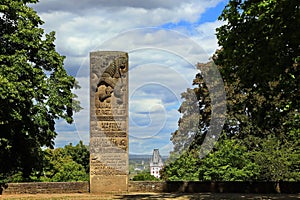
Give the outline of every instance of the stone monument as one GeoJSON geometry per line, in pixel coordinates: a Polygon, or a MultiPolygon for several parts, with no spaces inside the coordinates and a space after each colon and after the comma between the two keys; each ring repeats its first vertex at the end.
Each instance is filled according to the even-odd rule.
{"type": "Polygon", "coordinates": [[[128,54],[124,52],[109,51],[90,52],[90,192],[92,193],[128,191],[128,54]]]}

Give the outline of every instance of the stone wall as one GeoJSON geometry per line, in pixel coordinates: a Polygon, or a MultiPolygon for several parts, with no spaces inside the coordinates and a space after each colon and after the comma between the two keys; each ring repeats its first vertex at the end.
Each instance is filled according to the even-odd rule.
{"type": "Polygon", "coordinates": [[[182,181],[162,182],[140,181],[130,181],[129,184],[129,192],[166,192],[171,193],[175,192],[182,193],[207,193],[205,192],[214,193],[279,193],[277,192],[286,193],[300,193],[300,182],[280,182],[279,185],[275,182],[233,182],[235,181],[229,182],[214,182],[206,181],[208,182],[192,181],[182,181]]]}
{"type": "Polygon", "coordinates": [[[164,188],[165,182],[149,181],[129,181],[128,190],[130,192],[164,192],[164,188]]]}
{"type": "MultiPolygon", "coordinates": [[[[161,182],[149,181],[129,181],[128,186],[128,192],[140,192],[173,193],[242,193],[278,193],[276,189],[276,182],[203,182],[191,181],[187,182],[183,181],[161,182]]],[[[32,183],[9,183],[7,188],[3,190],[3,194],[26,194],[49,193],[89,193],[89,182],[34,182],[32,183]]],[[[281,193],[300,193],[300,182],[280,182],[279,184],[281,193]]]]}
{"type": "Polygon", "coordinates": [[[2,194],[40,194],[61,193],[88,193],[89,191],[89,182],[33,182],[29,183],[8,183],[5,187],[2,192],[2,194]]]}

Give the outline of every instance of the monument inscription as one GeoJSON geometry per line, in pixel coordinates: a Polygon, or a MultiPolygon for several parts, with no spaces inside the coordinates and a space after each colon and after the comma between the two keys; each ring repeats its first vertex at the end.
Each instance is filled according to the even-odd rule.
{"type": "Polygon", "coordinates": [[[124,52],[109,51],[90,52],[90,55],[90,128],[90,189],[92,193],[108,192],[115,191],[127,191],[128,179],[128,93],[128,54],[124,52]]]}

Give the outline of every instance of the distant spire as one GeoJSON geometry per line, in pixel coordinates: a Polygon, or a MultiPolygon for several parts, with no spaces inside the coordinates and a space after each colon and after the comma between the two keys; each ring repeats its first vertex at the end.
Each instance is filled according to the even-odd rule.
{"type": "Polygon", "coordinates": [[[158,149],[154,149],[153,152],[153,154],[150,160],[150,174],[156,177],[156,178],[160,178],[160,173],[158,172],[162,169],[163,165],[162,157],[161,156],[158,149]]]}
{"type": "Polygon", "coordinates": [[[154,149],[153,152],[153,154],[151,158],[150,163],[153,165],[163,165],[163,163],[162,158],[159,152],[159,149],[154,149]]]}

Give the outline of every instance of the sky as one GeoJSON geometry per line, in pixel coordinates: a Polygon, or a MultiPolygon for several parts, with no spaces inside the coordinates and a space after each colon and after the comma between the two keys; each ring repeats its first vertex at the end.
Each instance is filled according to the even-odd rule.
{"type": "Polygon", "coordinates": [[[56,128],[58,135],[55,141],[56,147],[61,147],[69,143],[76,144],[81,140],[88,145],[89,141],[89,52],[103,50],[126,51],[129,55],[129,154],[152,154],[153,149],[158,148],[162,155],[168,155],[172,150],[171,135],[177,128],[180,115],[178,109],[182,101],[180,94],[192,85],[192,80],[198,72],[194,65],[199,62],[207,62],[218,46],[214,30],[225,23],[217,20],[228,0],[189,0],[185,1],[177,0],[152,0],[148,1],[140,0],[86,0],[82,1],[66,0],[41,0],[37,4],[31,5],[38,13],[41,18],[45,22],[42,26],[47,34],[51,31],[56,31],[56,49],[62,55],[66,56],[65,65],[67,72],[78,80],[81,88],[73,91],[77,94],[83,109],[74,115],[74,123],[70,125],[61,120],[57,121],[56,128]]]}

